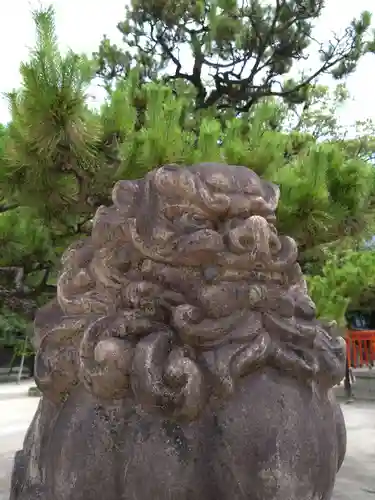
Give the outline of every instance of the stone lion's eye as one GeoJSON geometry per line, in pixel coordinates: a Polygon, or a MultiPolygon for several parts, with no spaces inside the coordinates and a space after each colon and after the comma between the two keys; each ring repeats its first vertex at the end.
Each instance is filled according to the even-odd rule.
{"type": "Polygon", "coordinates": [[[193,214],[192,217],[192,219],[196,222],[202,223],[205,222],[205,219],[201,216],[197,214],[193,214]]]}
{"type": "Polygon", "coordinates": [[[181,220],[188,224],[194,223],[192,224],[202,224],[206,222],[204,218],[201,215],[197,214],[186,213],[182,216],[181,220]]]}
{"type": "Polygon", "coordinates": [[[183,214],[180,219],[180,223],[185,227],[185,230],[195,230],[204,228],[211,229],[214,227],[214,223],[201,214],[195,213],[190,213],[186,212],[188,213],[183,214]]]}

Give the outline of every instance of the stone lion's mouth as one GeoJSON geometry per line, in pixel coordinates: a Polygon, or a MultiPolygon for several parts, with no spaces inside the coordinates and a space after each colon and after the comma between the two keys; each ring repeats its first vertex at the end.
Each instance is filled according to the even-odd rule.
{"type": "Polygon", "coordinates": [[[282,272],[257,269],[248,269],[244,270],[235,268],[231,268],[220,266],[209,265],[203,268],[203,276],[206,282],[211,284],[222,282],[245,281],[253,283],[259,282],[260,283],[270,283],[282,286],[288,281],[286,274],[282,272]]]}

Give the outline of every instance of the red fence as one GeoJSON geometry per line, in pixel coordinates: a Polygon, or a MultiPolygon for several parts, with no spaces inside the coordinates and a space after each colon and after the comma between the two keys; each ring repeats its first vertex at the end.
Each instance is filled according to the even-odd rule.
{"type": "Polygon", "coordinates": [[[347,354],[349,365],[353,367],[372,366],[375,361],[375,330],[348,330],[346,339],[347,349],[347,354]]]}

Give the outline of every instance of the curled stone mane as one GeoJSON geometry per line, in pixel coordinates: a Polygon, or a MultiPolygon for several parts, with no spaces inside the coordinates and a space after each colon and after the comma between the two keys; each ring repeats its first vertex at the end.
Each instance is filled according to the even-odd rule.
{"type": "Polygon", "coordinates": [[[79,383],[84,383],[87,390],[102,400],[118,400],[131,396],[147,410],[159,409],[175,417],[195,419],[211,396],[229,397],[243,377],[262,369],[278,370],[283,375],[301,379],[306,383],[329,388],[341,379],[344,353],[341,343],[315,317],[314,305],[309,297],[297,259],[297,246],[291,238],[278,235],[274,224],[279,195],[279,189],[246,168],[217,164],[200,164],[187,167],[165,166],[151,172],[141,181],[119,181],[113,191],[113,206],[99,208],[95,217],[91,237],[75,244],[64,254],[57,289],[57,298],[38,312],[35,321],[36,379],[39,386],[49,399],[60,400],[79,383]]]}

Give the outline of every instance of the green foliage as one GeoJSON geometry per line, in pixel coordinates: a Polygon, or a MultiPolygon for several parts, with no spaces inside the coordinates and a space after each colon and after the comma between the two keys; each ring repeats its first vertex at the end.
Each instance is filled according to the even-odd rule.
{"type": "Polygon", "coordinates": [[[102,143],[103,135],[100,117],[89,109],[86,92],[95,74],[95,64],[85,56],[69,51],[64,55],[60,53],[55,33],[54,12],[52,7],[32,13],[36,29],[36,43],[27,62],[21,64],[20,69],[22,84],[20,89],[8,94],[12,119],[9,125],[0,129],[0,240],[2,244],[2,254],[0,258],[0,281],[9,291],[15,294],[17,311],[27,296],[36,299],[52,286],[58,261],[62,251],[73,240],[87,231],[89,222],[96,207],[107,200],[113,180],[108,174],[106,158],[102,143]],[[13,266],[19,269],[23,276],[22,286],[16,289],[8,268],[13,266]]]}
{"type": "Polygon", "coordinates": [[[92,180],[100,166],[98,149],[100,134],[100,127],[98,119],[88,108],[86,102],[86,90],[94,75],[95,65],[85,56],[78,55],[70,51],[64,56],[60,54],[55,34],[54,15],[52,8],[33,13],[37,36],[36,46],[31,52],[29,62],[21,64],[22,88],[7,95],[13,117],[8,130],[9,137],[6,143],[5,160],[5,170],[7,178],[8,196],[38,210],[45,217],[50,219],[57,214],[61,220],[61,213],[66,215],[67,221],[72,218],[72,214],[92,210],[87,203],[92,180]]]}
{"type": "Polygon", "coordinates": [[[29,327],[29,323],[20,315],[8,310],[4,309],[0,311],[0,345],[12,346],[17,344],[18,340],[23,338],[27,335],[29,327]]]}
{"type": "Polygon", "coordinates": [[[349,304],[356,305],[365,290],[375,285],[375,252],[370,250],[355,251],[351,250],[340,254],[331,254],[324,265],[321,274],[307,277],[308,286],[312,297],[317,307],[317,312],[319,317],[336,321],[341,326],[345,326],[345,313],[349,304]]]}
{"type": "Polygon", "coordinates": [[[99,66],[98,73],[109,87],[120,78],[126,78],[136,65],[141,69],[141,82],[161,80],[173,85],[177,81],[186,82],[195,92],[195,106],[199,109],[205,109],[215,106],[218,110],[229,109],[245,112],[266,96],[280,96],[293,105],[306,102],[311,84],[322,74],[330,74],[339,81],[354,71],[361,56],[374,48],[373,36],[370,32],[371,14],[365,11],[350,23],[342,36],[336,35],[324,45],[314,40],[313,28],[325,8],[323,1],[280,0],[276,2],[257,0],[201,0],[193,2],[186,0],[132,0],[126,8],[125,19],[117,25],[123,37],[124,49],[112,44],[105,36],[95,56],[99,66]],[[320,65],[296,79],[290,79],[290,73],[294,65],[309,55],[314,49],[320,53],[320,65]]]}
{"type": "Polygon", "coordinates": [[[34,260],[38,261],[53,259],[53,247],[49,230],[43,225],[42,221],[37,219],[26,207],[20,207],[0,215],[0,243],[2,247],[2,252],[0,256],[0,266],[16,266],[21,264],[25,267],[29,267],[34,260]]]}
{"type": "Polygon", "coordinates": [[[146,84],[143,88],[144,119],[141,127],[137,121],[137,115],[129,96],[133,95],[136,78],[121,82],[113,92],[114,100],[105,105],[103,116],[114,115],[113,105],[121,101],[123,108],[122,121],[118,120],[119,135],[124,138],[119,151],[119,167],[116,174],[116,178],[134,178],[139,177],[156,166],[167,163],[186,164],[204,161],[218,161],[244,165],[281,186],[281,197],[279,209],[280,230],[296,238],[303,253],[311,255],[320,246],[326,244],[341,244],[344,240],[364,235],[366,230],[370,231],[374,212],[373,197],[375,175],[371,164],[356,157],[352,157],[334,141],[318,141],[311,135],[297,131],[289,132],[270,129],[269,123],[276,120],[279,124],[284,114],[283,109],[275,100],[264,101],[253,108],[251,112],[240,117],[228,119],[222,127],[221,120],[208,114],[196,117],[197,133],[193,133],[189,125],[190,115],[186,112],[189,102],[183,98],[176,97],[169,87],[154,83],[146,84]]]}
{"type": "MultiPolygon", "coordinates": [[[[138,45],[146,40],[140,32],[134,31],[137,69],[132,68],[131,57],[118,51],[121,63],[113,57],[113,64],[126,65],[125,77],[108,85],[108,97],[99,112],[89,109],[86,93],[95,71],[95,65],[85,57],[69,52],[63,56],[59,51],[55,34],[53,9],[49,8],[33,14],[37,32],[37,42],[28,62],[21,65],[22,88],[8,96],[13,118],[8,127],[0,129],[0,240],[2,247],[0,274],[8,277],[10,267],[23,272],[21,287],[8,280],[4,285],[18,310],[32,298],[31,310],[53,292],[60,254],[69,243],[89,233],[91,216],[99,205],[109,203],[111,186],[120,178],[138,178],[159,165],[173,163],[180,165],[206,161],[219,161],[246,166],[281,186],[281,199],[278,214],[280,232],[292,235],[299,242],[303,267],[311,274],[309,280],[314,297],[326,297],[324,305],[318,305],[320,314],[341,319],[341,309],[357,295],[362,283],[342,291],[339,285],[337,297],[327,298],[333,285],[326,276],[334,259],[339,258],[374,231],[374,191],[375,171],[369,162],[375,145],[372,123],[358,125],[357,134],[349,140],[339,133],[336,111],[348,97],[345,87],[339,85],[332,94],[326,87],[288,83],[283,94],[287,101],[278,99],[270,86],[251,87],[251,82],[238,84],[238,89],[253,89],[256,94],[237,94],[233,82],[225,86],[218,76],[218,86],[225,92],[218,96],[210,86],[198,86],[193,78],[168,74],[166,51],[155,57],[140,50],[138,45]]],[[[186,42],[196,54],[204,50],[205,60],[230,61],[235,53],[240,58],[260,54],[259,37],[254,26],[264,31],[266,43],[260,59],[262,65],[270,59],[274,76],[286,74],[288,66],[307,48],[304,32],[320,13],[320,7],[313,7],[301,17],[296,2],[281,2],[276,23],[277,33],[269,34],[270,22],[275,19],[275,8],[254,2],[239,16],[237,3],[229,0],[218,2],[173,2],[175,8],[165,12],[166,0],[157,2],[137,2],[138,11],[129,9],[128,16],[140,28],[156,22],[181,36],[172,42],[180,47],[186,42]],[[270,47],[279,46],[286,34],[293,39],[293,47],[289,45],[289,55],[270,53],[270,47]],[[191,19],[208,27],[204,32],[194,34],[191,19]]],[[[358,26],[347,35],[357,46],[356,58],[363,52],[364,20],[362,29],[358,26]]],[[[164,43],[162,33],[154,29],[160,43],[164,43]]],[[[112,48],[106,41],[106,50],[112,48]]],[[[349,53],[340,57],[349,59],[349,53]]],[[[351,268],[345,265],[350,276],[351,268]]]]}

